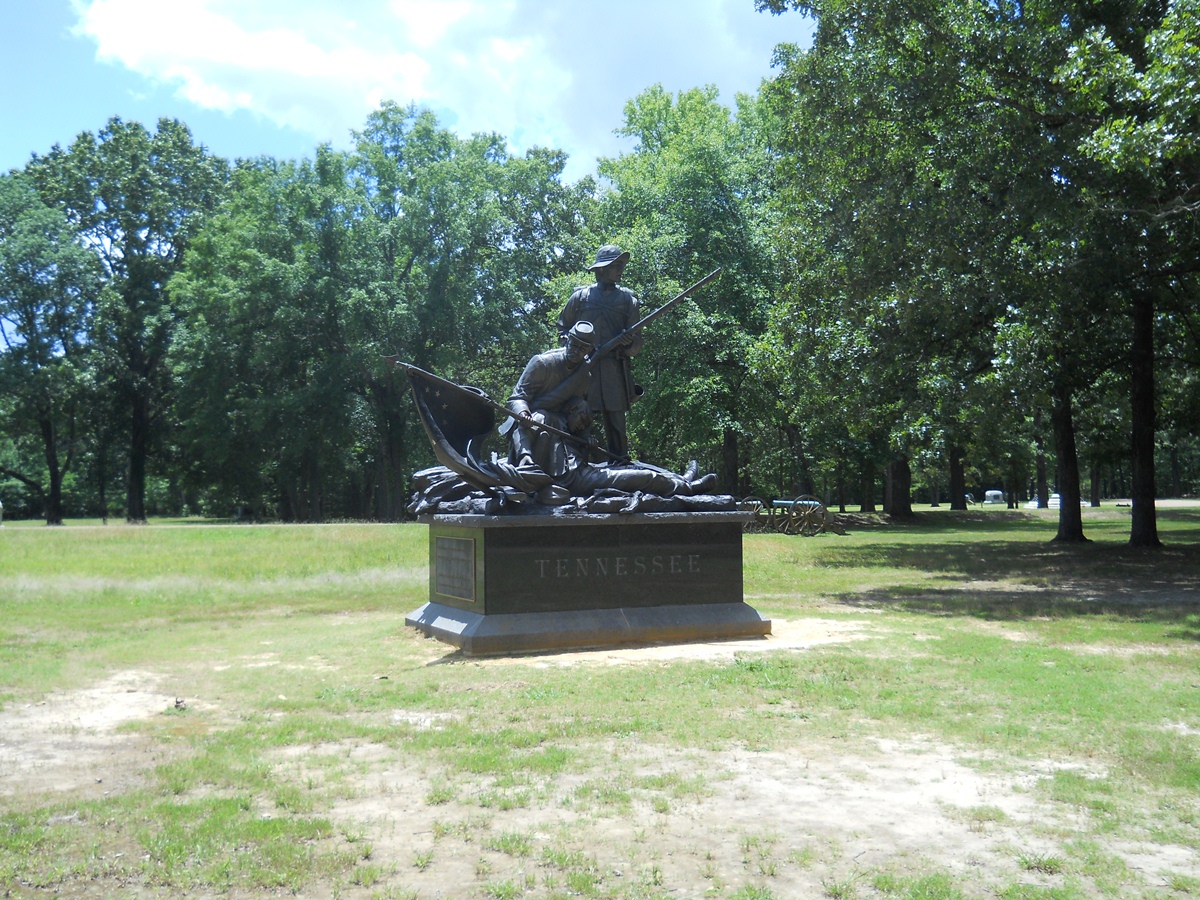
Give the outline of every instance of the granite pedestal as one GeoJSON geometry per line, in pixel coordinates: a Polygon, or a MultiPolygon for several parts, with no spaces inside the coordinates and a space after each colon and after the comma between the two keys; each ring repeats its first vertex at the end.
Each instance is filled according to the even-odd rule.
{"type": "Polygon", "coordinates": [[[771,623],[743,601],[742,562],[742,527],[749,514],[738,512],[694,512],[531,516],[437,515],[422,518],[430,527],[430,601],[407,617],[406,623],[471,655],[529,652],[649,642],[681,642],[769,635],[771,623]]]}

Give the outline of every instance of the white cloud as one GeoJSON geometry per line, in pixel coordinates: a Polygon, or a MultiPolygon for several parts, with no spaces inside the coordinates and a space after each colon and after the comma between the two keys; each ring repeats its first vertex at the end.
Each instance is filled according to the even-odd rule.
{"type": "Polygon", "coordinates": [[[391,12],[405,23],[409,40],[421,47],[428,47],[437,43],[450,27],[472,14],[472,4],[466,0],[392,0],[388,5],[391,12]]]}
{"type": "MultiPolygon", "coordinates": [[[[201,108],[228,112],[247,110],[267,120],[342,147],[382,99],[431,106],[461,133],[481,131],[504,134],[519,152],[532,145],[560,147],[572,153],[572,177],[590,170],[596,156],[621,150],[611,131],[621,124],[623,102],[656,81],[673,91],[707,83],[751,91],[768,71],[771,43],[760,20],[751,20],[752,0],[692,0],[685,15],[675,3],[650,4],[637,0],[321,0],[72,0],[78,16],[77,32],[96,42],[98,60],[125,67],[157,83],[172,85],[178,96],[201,108]],[[760,32],[747,39],[746,25],[760,32]]],[[[796,40],[793,34],[781,33],[778,40],[796,40]]]]}
{"type": "Polygon", "coordinates": [[[164,3],[159,0],[75,0],[79,21],[76,31],[95,41],[99,60],[122,65],[148,78],[176,86],[177,95],[203,108],[225,111],[249,110],[275,123],[308,132],[317,140],[341,141],[384,99],[453,109],[467,130],[510,131],[533,110],[549,107],[568,75],[547,64],[537,38],[495,36],[511,14],[512,5],[481,0],[371,0],[348,7],[321,0],[296,0],[272,17],[258,4],[200,0],[186,4],[164,3]],[[355,18],[338,17],[332,10],[352,8],[355,18]]]}
{"type": "Polygon", "coordinates": [[[370,106],[381,97],[418,98],[427,93],[425,82],[431,66],[417,54],[362,33],[352,21],[331,19],[312,4],[316,15],[306,16],[303,4],[295,4],[296,15],[283,16],[272,25],[240,12],[247,4],[208,2],[170,4],[148,0],[83,0],[75,5],[80,16],[77,31],[96,41],[98,59],[122,65],[153,80],[177,85],[177,94],[198,106],[227,112],[247,109],[276,123],[306,131],[320,141],[361,122],[370,106]]]}

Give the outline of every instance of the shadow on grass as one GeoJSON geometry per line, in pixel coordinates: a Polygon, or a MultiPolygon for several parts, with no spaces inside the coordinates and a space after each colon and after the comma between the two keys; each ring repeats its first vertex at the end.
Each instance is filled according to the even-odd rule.
{"type": "Polygon", "coordinates": [[[944,510],[936,512],[918,511],[910,518],[894,518],[884,513],[837,512],[830,510],[831,516],[844,527],[854,531],[866,531],[877,532],[898,529],[907,534],[937,534],[967,531],[985,533],[1001,533],[1011,531],[1015,527],[1048,528],[1052,534],[1056,524],[1045,516],[1030,512],[1002,510],[973,511],[958,511],[944,510]]]}
{"type": "Polygon", "coordinates": [[[898,589],[894,591],[879,591],[838,598],[838,604],[855,608],[890,608],[918,614],[952,617],[968,616],[990,621],[1015,621],[1034,618],[1117,617],[1139,622],[1156,622],[1173,625],[1164,636],[1181,640],[1200,641],[1200,598],[1194,593],[1190,596],[1145,594],[1140,596],[1100,595],[1082,597],[1054,589],[1037,589],[1022,591],[898,589]]]}
{"type": "Polygon", "coordinates": [[[1109,542],[1094,541],[1084,544],[1063,544],[1022,540],[980,539],[970,541],[917,543],[876,541],[868,545],[831,547],[821,555],[822,563],[832,567],[878,565],[936,573],[957,580],[967,577],[987,580],[1017,578],[1033,584],[1069,582],[1072,586],[1094,582],[1108,587],[1140,588],[1147,585],[1180,583],[1200,587],[1200,544],[1176,544],[1152,551],[1109,542]]]}
{"type": "Polygon", "coordinates": [[[881,566],[928,573],[955,586],[927,588],[900,586],[891,589],[842,595],[837,602],[850,607],[887,607],[931,615],[970,616],[993,620],[1087,616],[1116,616],[1135,621],[1177,623],[1169,637],[1200,641],[1200,509],[1161,511],[1165,547],[1153,550],[1128,546],[1125,522],[1092,523],[1092,534],[1100,539],[1083,544],[1060,544],[1051,541],[1057,523],[1034,515],[971,513],[954,516],[926,516],[914,525],[895,526],[896,533],[931,535],[928,541],[877,541],[863,547],[837,547],[821,561],[827,566],[881,566]],[[1029,525],[1046,534],[1046,540],[1004,539],[1000,533],[1029,525]],[[939,531],[978,534],[980,539],[937,541],[939,531]]]}
{"type": "MultiPolygon", "coordinates": [[[[963,511],[943,510],[936,511],[916,510],[912,518],[894,519],[882,513],[834,513],[836,520],[855,529],[868,530],[902,529],[907,534],[934,534],[966,531],[982,533],[1004,533],[1015,529],[1037,529],[1053,535],[1057,528],[1057,513],[1053,511],[997,508],[984,509],[975,508],[963,511]]],[[[1109,505],[1098,508],[1087,507],[1082,510],[1085,534],[1096,531],[1127,536],[1130,525],[1131,509],[1109,505]]],[[[1168,536],[1181,531],[1195,541],[1200,541],[1200,506],[1179,508],[1160,508],[1155,511],[1160,527],[1165,527],[1168,536]]]]}

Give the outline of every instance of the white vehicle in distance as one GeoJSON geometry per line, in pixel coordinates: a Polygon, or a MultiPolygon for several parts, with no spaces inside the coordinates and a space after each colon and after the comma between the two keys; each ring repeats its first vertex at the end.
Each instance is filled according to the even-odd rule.
{"type": "MultiPolygon", "coordinates": [[[[1056,492],[1051,494],[1048,501],[1048,508],[1053,509],[1059,509],[1061,505],[1061,498],[1060,494],[1056,492]]],[[[1038,505],[1036,497],[1025,503],[1025,508],[1030,509],[1037,509],[1038,505]]],[[[1090,506],[1087,501],[1081,499],[1080,502],[1081,507],[1090,506]]]]}

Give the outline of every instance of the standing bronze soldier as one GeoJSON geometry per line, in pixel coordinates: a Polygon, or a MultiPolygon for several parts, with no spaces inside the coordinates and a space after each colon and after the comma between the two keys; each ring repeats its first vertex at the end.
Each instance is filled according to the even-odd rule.
{"type": "MultiPolygon", "coordinates": [[[[614,245],[603,245],[597,253],[595,262],[587,269],[595,274],[596,284],[575,290],[558,318],[558,330],[564,342],[572,326],[581,321],[589,321],[594,325],[596,346],[602,345],[639,321],[639,302],[632,292],[618,285],[630,255],[614,245]]],[[[601,360],[591,380],[589,403],[594,419],[603,419],[606,449],[616,457],[627,459],[629,455],[626,414],[638,393],[632,378],[630,359],[642,350],[643,340],[640,332],[626,335],[616,349],[601,360]]]]}

